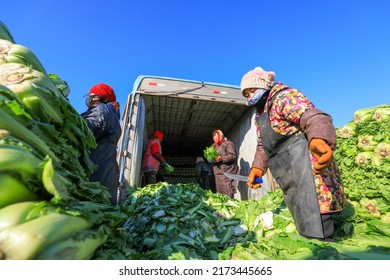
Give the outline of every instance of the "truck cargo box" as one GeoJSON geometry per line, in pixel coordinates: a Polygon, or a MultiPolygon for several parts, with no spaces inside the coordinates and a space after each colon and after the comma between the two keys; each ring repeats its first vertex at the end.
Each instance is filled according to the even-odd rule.
{"type": "MultiPolygon", "coordinates": [[[[196,157],[203,155],[203,150],[212,144],[212,131],[216,129],[222,130],[228,139],[234,143],[238,157],[237,162],[239,166],[241,175],[248,175],[256,147],[257,136],[254,121],[255,112],[253,108],[246,105],[246,100],[242,95],[238,86],[223,84],[154,76],[139,76],[135,82],[124,109],[122,120],[122,137],[119,142],[118,150],[119,178],[122,189],[130,187],[140,187],[144,185],[141,167],[144,148],[150,135],[157,129],[164,133],[164,138],[162,142],[162,153],[167,162],[175,167],[175,172],[168,174],[161,167],[160,171],[163,181],[174,184],[181,183],[196,183],[195,170],[196,157]]],[[[248,188],[245,182],[237,182],[238,192],[234,198],[241,199],[259,199],[264,195],[264,191],[271,191],[275,188],[275,184],[270,176],[266,175],[263,178],[264,182],[261,189],[255,190],[248,188]]]]}

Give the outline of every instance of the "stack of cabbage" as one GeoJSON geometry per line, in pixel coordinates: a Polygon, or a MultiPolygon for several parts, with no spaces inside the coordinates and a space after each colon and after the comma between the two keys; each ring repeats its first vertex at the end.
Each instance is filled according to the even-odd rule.
{"type": "Polygon", "coordinates": [[[6,26],[0,21],[0,259],[78,259],[91,258],[94,252],[107,238],[111,225],[107,221],[116,221],[106,216],[115,213],[109,205],[108,192],[99,183],[87,182],[95,167],[89,158],[89,150],[97,145],[86,123],[70,104],[66,98],[70,91],[66,82],[54,74],[48,74],[36,56],[27,48],[17,44],[6,26]]]}
{"type": "Polygon", "coordinates": [[[355,231],[362,230],[362,236],[366,234],[375,233],[378,235],[383,235],[382,240],[386,237],[390,237],[390,129],[390,104],[357,110],[354,114],[353,120],[337,130],[338,143],[335,157],[338,162],[346,192],[347,197],[352,203],[357,216],[361,218],[355,226],[355,231]]]}

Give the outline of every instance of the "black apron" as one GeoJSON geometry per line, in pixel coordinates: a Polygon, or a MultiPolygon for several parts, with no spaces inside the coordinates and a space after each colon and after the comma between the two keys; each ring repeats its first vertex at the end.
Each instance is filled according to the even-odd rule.
{"type": "MultiPolygon", "coordinates": [[[[255,119],[259,126],[261,140],[268,159],[268,166],[273,176],[284,194],[284,200],[294,220],[297,229],[300,235],[317,238],[324,238],[319,205],[317,196],[307,140],[304,133],[297,135],[282,135],[274,131],[271,126],[268,112],[265,112],[255,119]]],[[[278,93],[278,91],[271,99],[269,103],[271,107],[273,101],[278,93]]]]}

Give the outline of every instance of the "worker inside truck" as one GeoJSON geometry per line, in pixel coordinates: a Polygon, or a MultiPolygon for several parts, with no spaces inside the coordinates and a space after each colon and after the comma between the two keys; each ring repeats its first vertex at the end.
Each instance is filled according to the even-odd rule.
{"type": "Polygon", "coordinates": [[[142,168],[144,176],[145,181],[143,186],[151,184],[157,184],[157,175],[161,165],[170,173],[174,171],[174,167],[167,163],[162,154],[161,141],[162,143],[164,135],[161,131],[157,130],[151,135],[148,141],[144,153],[142,164],[142,168]]]}

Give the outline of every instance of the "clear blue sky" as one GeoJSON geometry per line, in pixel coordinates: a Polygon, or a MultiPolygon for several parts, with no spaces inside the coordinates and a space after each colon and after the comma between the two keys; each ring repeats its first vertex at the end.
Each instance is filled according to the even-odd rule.
{"type": "Polygon", "coordinates": [[[35,53],[48,72],[57,74],[71,86],[70,101],[79,113],[85,111],[84,96],[92,85],[101,82],[109,84],[114,88],[123,110],[128,94],[132,90],[135,79],[140,75],[153,75],[227,84],[239,85],[242,75],[257,66],[276,73],[276,80],[301,90],[318,108],[332,115],[335,126],[339,127],[352,120],[354,112],[359,109],[390,103],[390,0],[319,0],[315,1],[291,0],[262,0],[242,1],[220,0],[172,1],[79,0],[55,1],[44,0],[20,1],[3,1],[1,5],[0,18],[10,30],[16,42],[27,47],[35,53]]]}

